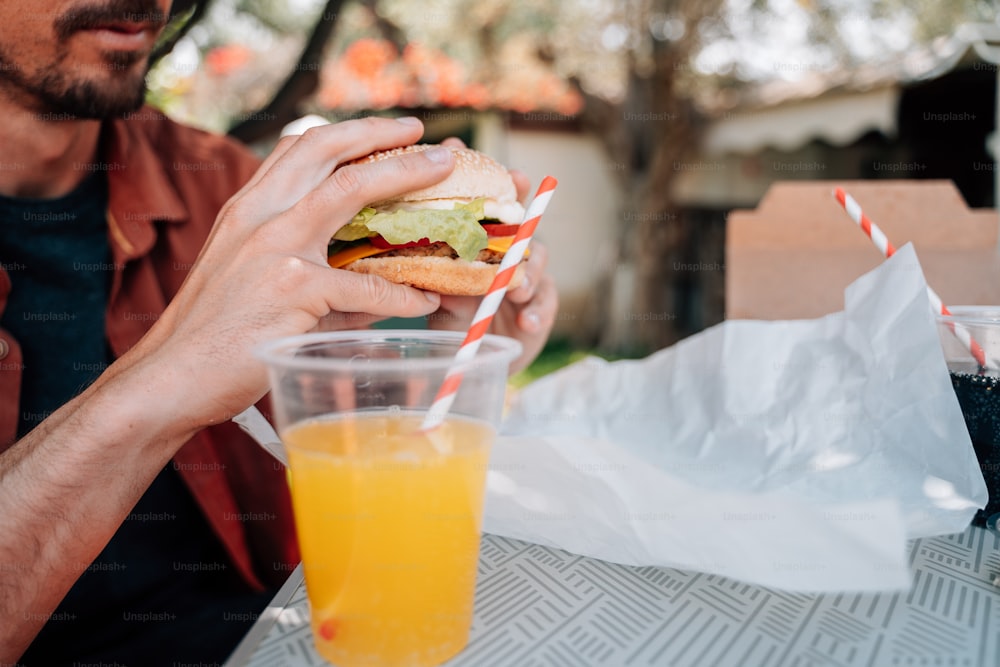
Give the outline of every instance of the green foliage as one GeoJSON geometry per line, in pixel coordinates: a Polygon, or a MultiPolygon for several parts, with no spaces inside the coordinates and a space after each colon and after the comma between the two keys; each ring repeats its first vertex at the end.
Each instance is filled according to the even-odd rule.
{"type": "Polygon", "coordinates": [[[553,338],[548,342],[539,355],[528,368],[516,374],[511,378],[510,383],[516,387],[522,387],[550,373],[591,356],[600,357],[610,361],[626,358],[636,358],[632,356],[613,355],[594,349],[582,349],[567,339],[553,338]]]}
{"type": "Polygon", "coordinates": [[[190,7],[172,17],[170,21],[161,33],[154,47],[154,53],[160,53],[162,56],[162,49],[167,45],[173,43],[185,28],[188,22],[194,15],[196,11],[196,6],[192,4],[190,7]]]}

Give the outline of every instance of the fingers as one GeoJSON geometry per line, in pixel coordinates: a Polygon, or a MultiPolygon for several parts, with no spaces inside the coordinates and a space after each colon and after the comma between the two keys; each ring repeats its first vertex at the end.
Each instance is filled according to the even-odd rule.
{"type": "Polygon", "coordinates": [[[338,169],[290,211],[298,219],[295,232],[299,231],[325,243],[338,229],[351,220],[356,213],[367,204],[397,196],[403,193],[425,187],[442,180],[450,174],[454,167],[454,157],[450,150],[443,148],[433,148],[429,150],[399,155],[381,161],[346,165],[338,169]]]}
{"type": "Polygon", "coordinates": [[[460,139],[456,137],[448,137],[441,142],[442,145],[454,148],[467,148],[466,144],[460,139]]]}
{"type": "Polygon", "coordinates": [[[377,322],[386,319],[386,316],[375,316],[360,312],[347,313],[334,311],[319,320],[315,330],[320,331],[334,331],[364,329],[377,322]]]}
{"type": "Polygon", "coordinates": [[[285,137],[275,149],[281,153],[266,161],[267,168],[258,171],[259,178],[255,178],[253,192],[265,191],[262,196],[254,197],[254,206],[272,214],[286,210],[324,182],[339,165],[378,150],[413,144],[422,135],[423,127],[419,120],[410,118],[397,119],[363,118],[309,129],[301,135],[285,137]]]}
{"type": "MultiPolygon", "coordinates": [[[[280,139],[272,151],[265,159],[251,177],[224,205],[218,214],[222,216],[243,197],[251,196],[252,191],[265,176],[273,165],[289,150],[296,140],[297,136],[285,136],[280,139]]],[[[266,216],[275,214],[284,209],[275,207],[267,209],[258,209],[258,213],[266,216]]]]}
{"type": "Polygon", "coordinates": [[[471,323],[474,315],[481,301],[481,297],[471,296],[442,295],[440,308],[429,320],[429,324],[432,328],[444,330],[465,330],[471,323]]]}
{"type": "Polygon", "coordinates": [[[517,316],[517,325],[523,331],[530,334],[535,334],[549,331],[553,325],[558,307],[558,293],[553,279],[547,275],[543,275],[539,282],[531,300],[522,307],[517,316]]]}
{"type": "Polygon", "coordinates": [[[237,197],[256,186],[258,182],[262,179],[277,161],[286,154],[289,149],[296,143],[298,136],[294,135],[290,135],[281,138],[250,179],[237,194],[237,197]]]}
{"type": "Polygon", "coordinates": [[[365,324],[387,317],[421,317],[436,311],[440,305],[440,295],[389,282],[377,276],[324,267],[316,267],[315,278],[307,283],[307,289],[314,290],[325,305],[325,312],[316,313],[317,319],[321,319],[333,313],[364,313],[360,317],[365,324]]]}
{"type": "Polygon", "coordinates": [[[507,292],[505,299],[515,303],[525,303],[533,297],[536,287],[544,276],[548,258],[548,251],[545,245],[533,239],[530,248],[530,253],[523,263],[524,273],[521,283],[514,289],[507,292]]]}

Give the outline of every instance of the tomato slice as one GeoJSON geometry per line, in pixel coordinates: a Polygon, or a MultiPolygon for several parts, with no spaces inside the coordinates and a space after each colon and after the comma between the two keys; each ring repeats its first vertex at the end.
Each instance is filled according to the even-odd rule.
{"type": "Polygon", "coordinates": [[[406,244],[392,244],[387,241],[380,235],[369,237],[370,243],[374,246],[381,249],[388,250],[424,246],[430,245],[430,242],[428,238],[424,238],[417,241],[405,243],[406,244]]]}
{"type": "Polygon", "coordinates": [[[516,224],[496,223],[489,223],[481,225],[486,231],[488,236],[512,236],[516,234],[520,225],[516,224]]]}

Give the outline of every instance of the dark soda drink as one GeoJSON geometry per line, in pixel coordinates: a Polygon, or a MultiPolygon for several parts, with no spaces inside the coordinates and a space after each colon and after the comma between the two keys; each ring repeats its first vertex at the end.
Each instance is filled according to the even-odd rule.
{"type": "Polygon", "coordinates": [[[989,500],[985,508],[978,511],[973,519],[973,525],[994,527],[1000,517],[1000,377],[988,374],[982,375],[977,373],[973,363],[967,368],[956,368],[953,364],[950,370],[951,379],[989,492],[989,500]]]}

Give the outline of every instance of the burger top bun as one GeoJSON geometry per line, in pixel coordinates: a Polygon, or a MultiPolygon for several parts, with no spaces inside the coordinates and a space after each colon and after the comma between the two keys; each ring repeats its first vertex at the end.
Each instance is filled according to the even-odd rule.
{"type": "MultiPolygon", "coordinates": [[[[471,200],[481,198],[493,199],[500,204],[517,203],[517,193],[509,172],[504,166],[483,153],[471,149],[448,146],[455,158],[455,169],[445,180],[431,186],[404,194],[391,200],[395,202],[415,202],[438,199],[460,199],[471,200]]],[[[418,144],[409,146],[376,152],[354,161],[358,163],[370,163],[400,155],[424,151],[437,145],[430,144],[418,144]]],[[[378,202],[371,205],[377,209],[383,202],[378,202]]]]}
{"type": "MultiPolygon", "coordinates": [[[[482,212],[488,219],[517,224],[523,219],[524,209],[517,200],[516,189],[510,174],[505,167],[488,156],[471,149],[446,146],[455,156],[455,168],[446,179],[429,187],[409,192],[401,196],[369,204],[378,212],[391,213],[401,210],[437,209],[447,211],[457,204],[479,199],[483,200],[482,212]]],[[[462,260],[456,257],[437,254],[441,242],[430,246],[393,250],[354,260],[342,266],[346,270],[380,276],[390,281],[444,294],[463,295],[485,295],[498,271],[500,251],[484,249],[475,261],[462,260]]],[[[362,164],[376,162],[401,155],[428,150],[435,145],[422,144],[376,152],[353,162],[362,164]]],[[[519,266],[510,280],[510,289],[522,282],[523,269],[519,266]]]]}

